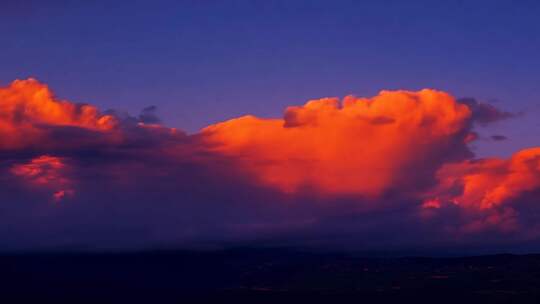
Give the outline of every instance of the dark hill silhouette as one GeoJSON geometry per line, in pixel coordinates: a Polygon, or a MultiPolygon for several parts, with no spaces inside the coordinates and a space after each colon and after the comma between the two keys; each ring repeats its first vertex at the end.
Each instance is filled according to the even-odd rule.
{"type": "Polygon", "coordinates": [[[492,303],[535,302],[540,290],[540,255],[496,255],[446,258],[408,257],[365,258],[352,255],[304,252],[284,249],[237,249],[218,251],[171,251],[128,253],[87,253],[5,254],[0,259],[0,299],[2,303],[51,301],[77,303],[177,303],[234,300],[255,303],[303,302],[307,303],[322,302],[393,302],[407,300],[447,302],[464,299],[468,302],[475,300],[486,300],[492,303]]]}

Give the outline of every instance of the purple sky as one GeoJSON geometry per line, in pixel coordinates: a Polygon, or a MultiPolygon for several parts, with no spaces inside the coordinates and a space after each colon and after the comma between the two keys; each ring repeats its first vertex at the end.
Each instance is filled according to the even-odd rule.
{"type": "Polygon", "coordinates": [[[95,1],[85,4],[75,1],[3,1],[0,5],[0,33],[4,41],[0,54],[0,83],[4,86],[16,78],[35,77],[51,86],[60,98],[94,104],[103,109],[112,108],[136,114],[146,106],[155,105],[165,124],[192,133],[209,124],[246,114],[268,117],[280,117],[286,106],[302,104],[308,99],[353,94],[359,96],[372,96],[382,89],[409,89],[434,88],[447,91],[458,97],[470,97],[493,103],[504,110],[524,113],[519,118],[502,122],[480,131],[483,138],[475,144],[478,156],[509,155],[518,148],[537,145],[539,136],[537,118],[539,114],[540,81],[540,5],[534,1],[447,1],[443,3],[430,1],[125,1],[95,1]],[[505,135],[507,140],[493,141],[491,135],[505,135]]]}

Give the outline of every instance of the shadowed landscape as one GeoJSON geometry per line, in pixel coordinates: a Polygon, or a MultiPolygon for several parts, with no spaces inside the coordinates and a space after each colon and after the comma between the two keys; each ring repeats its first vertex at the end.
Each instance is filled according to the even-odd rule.
{"type": "Polygon", "coordinates": [[[104,254],[43,254],[5,255],[0,258],[1,278],[1,297],[8,302],[15,300],[26,301],[56,300],[77,303],[104,301],[129,303],[160,302],[175,303],[230,299],[262,302],[307,300],[326,302],[335,300],[356,302],[368,299],[391,302],[398,299],[435,300],[440,303],[460,298],[469,300],[488,300],[492,303],[534,302],[539,297],[540,271],[540,255],[513,255],[507,254],[483,256],[440,258],[410,257],[363,258],[358,256],[328,253],[309,253],[286,249],[235,249],[209,252],[179,251],[104,254]]]}

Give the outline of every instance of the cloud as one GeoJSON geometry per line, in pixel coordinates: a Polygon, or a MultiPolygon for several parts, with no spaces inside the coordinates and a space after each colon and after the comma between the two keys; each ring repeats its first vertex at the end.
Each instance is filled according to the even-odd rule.
{"type": "Polygon", "coordinates": [[[151,106],[144,108],[140,113],[138,118],[140,122],[147,124],[156,124],[160,123],[160,120],[156,114],[157,108],[156,106],[151,106]]]}
{"type": "Polygon", "coordinates": [[[507,140],[507,137],[502,135],[492,135],[490,138],[495,141],[502,141],[507,140]]]}
{"type": "Polygon", "coordinates": [[[204,138],[214,146],[214,150],[235,159],[241,167],[263,183],[288,192],[296,192],[305,189],[331,195],[358,195],[376,199],[392,191],[409,191],[428,186],[436,170],[445,162],[464,159],[472,155],[465,142],[471,132],[472,113],[467,106],[459,103],[451,96],[443,92],[432,90],[423,90],[418,92],[398,91],[385,91],[370,99],[349,96],[340,102],[336,97],[310,101],[303,106],[289,107],[286,111],[283,119],[262,119],[251,116],[242,117],[207,127],[203,131],[204,138]]]}
{"type": "Polygon", "coordinates": [[[461,233],[475,233],[486,230],[497,230],[505,232],[523,229],[526,221],[522,219],[526,213],[539,208],[526,202],[540,193],[540,148],[531,148],[517,152],[509,159],[501,159],[495,158],[476,160],[469,160],[459,163],[446,164],[437,173],[438,184],[435,188],[434,193],[430,193],[424,203],[423,207],[440,209],[450,207],[459,207],[462,211],[462,221],[456,221],[455,228],[461,233]],[[457,227],[460,223],[462,227],[457,227]]]}
{"type": "Polygon", "coordinates": [[[490,104],[480,102],[473,98],[462,98],[458,100],[461,103],[467,105],[473,114],[474,121],[482,125],[484,125],[514,117],[516,114],[504,111],[499,110],[494,106],[490,104]]]}
{"type": "Polygon", "coordinates": [[[55,99],[52,93],[47,86],[33,79],[17,80],[13,82],[6,88],[0,88],[0,138],[0,150],[20,149],[34,146],[49,145],[48,140],[56,128],[67,127],[73,127],[96,132],[108,131],[115,127],[116,121],[111,115],[101,115],[95,107],[83,104],[76,104],[69,102],[55,99]]]}
{"type": "Polygon", "coordinates": [[[266,119],[246,116],[215,124],[194,135],[161,125],[155,107],[147,107],[137,117],[113,111],[100,112],[97,108],[58,99],[47,86],[33,79],[14,82],[0,90],[0,193],[2,197],[0,220],[8,229],[0,230],[0,245],[6,250],[145,248],[251,243],[303,246],[334,246],[347,249],[399,249],[415,247],[487,245],[499,246],[534,241],[540,237],[535,197],[540,193],[540,148],[522,150],[508,159],[475,159],[468,144],[476,139],[475,125],[493,122],[510,116],[490,106],[458,100],[444,92],[434,90],[408,91],[384,91],[371,98],[323,98],[287,108],[282,118],[266,119]]]}
{"type": "Polygon", "coordinates": [[[74,190],[69,187],[73,183],[66,177],[64,173],[68,168],[64,161],[60,158],[43,155],[32,159],[28,163],[12,165],[11,169],[11,173],[17,177],[21,178],[28,182],[31,185],[41,188],[49,189],[53,192],[52,197],[54,201],[59,201],[66,197],[74,194],[74,190]]]}
{"type": "Polygon", "coordinates": [[[499,159],[495,158],[478,160],[470,160],[460,163],[448,164],[439,170],[438,175],[443,193],[448,195],[448,200],[455,204],[477,209],[489,209],[512,201],[528,191],[540,189],[540,148],[530,148],[516,153],[509,159],[499,159]]]}

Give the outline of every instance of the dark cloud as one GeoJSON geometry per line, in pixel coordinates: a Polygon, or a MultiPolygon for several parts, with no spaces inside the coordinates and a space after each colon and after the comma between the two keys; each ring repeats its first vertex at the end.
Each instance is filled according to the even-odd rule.
{"type": "Polygon", "coordinates": [[[492,135],[490,138],[495,141],[502,141],[507,140],[507,137],[502,135],[492,135]]]}
{"type": "Polygon", "coordinates": [[[145,108],[141,111],[141,112],[138,117],[138,120],[143,123],[150,124],[157,124],[161,122],[159,118],[156,113],[158,107],[154,106],[150,106],[145,108]]]}
{"type": "Polygon", "coordinates": [[[458,102],[465,104],[471,109],[473,116],[473,121],[481,125],[484,125],[492,123],[514,117],[516,114],[500,110],[491,104],[480,102],[473,98],[459,98],[458,102]]]}

